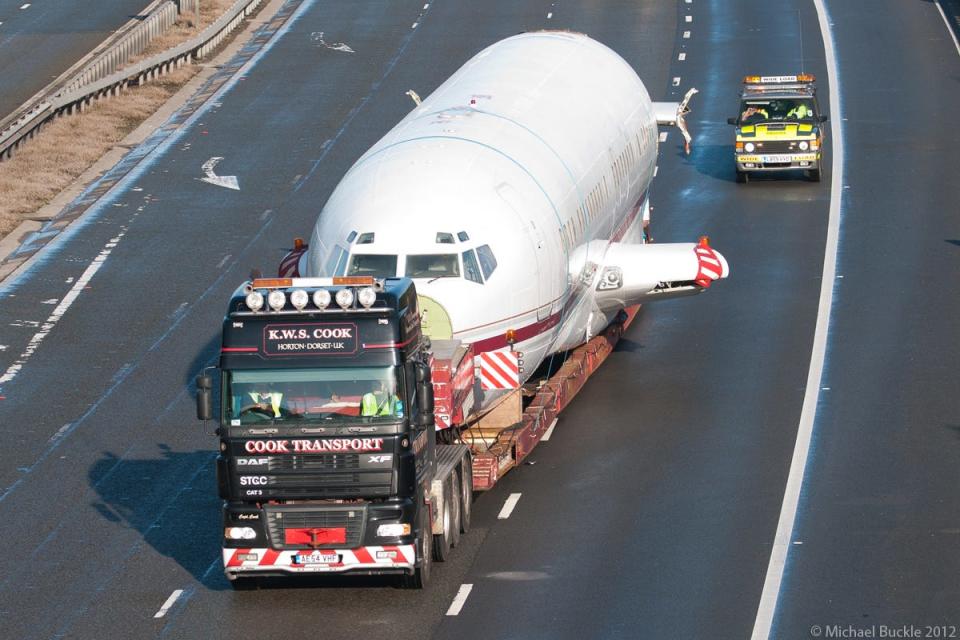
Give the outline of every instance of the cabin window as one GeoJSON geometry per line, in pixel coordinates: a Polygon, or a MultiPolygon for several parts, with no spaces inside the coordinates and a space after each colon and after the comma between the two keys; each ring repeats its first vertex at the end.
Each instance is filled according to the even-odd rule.
{"type": "Polygon", "coordinates": [[[357,232],[355,231],[351,231],[348,236],[347,235],[346,241],[348,244],[352,242],[357,236],[357,232]]]}
{"type": "Polygon", "coordinates": [[[466,231],[461,231],[457,233],[457,235],[458,239],[462,242],[466,242],[470,239],[466,231]]]}
{"type": "Polygon", "coordinates": [[[398,256],[394,255],[366,254],[355,254],[351,257],[349,269],[346,275],[355,276],[353,275],[371,276],[382,278],[396,277],[398,256]]]}
{"type": "Polygon", "coordinates": [[[454,238],[452,233],[442,232],[438,232],[436,235],[436,243],[441,244],[454,244],[454,238]]]}
{"type": "Polygon", "coordinates": [[[497,267],[497,261],[489,245],[483,245],[476,248],[477,255],[483,275],[485,280],[489,280],[491,275],[497,267]]]}
{"type": "Polygon", "coordinates": [[[375,233],[370,232],[360,234],[360,235],[357,241],[357,245],[369,244],[373,244],[375,239],[375,233]]]}
{"type": "Polygon", "coordinates": [[[457,254],[421,254],[419,255],[407,255],[406,260],[406,276],[412,278],[425,278],[460,277],[459,260],[457,254]]]}
{"type": "Polygon", "coordinates": [[[481,284],[483,283],[479,266],[475,254],[473,250],[463,252],[464,279],[481,284]]]}

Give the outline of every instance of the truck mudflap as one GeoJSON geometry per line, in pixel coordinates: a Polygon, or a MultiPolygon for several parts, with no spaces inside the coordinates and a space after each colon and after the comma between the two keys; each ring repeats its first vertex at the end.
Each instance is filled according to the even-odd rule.
{"type": "Polygon", "coordinates": [[[352,549],[294,550],[277,550],[269,548],[222,548],[225,571],[228,575],[240,573],[275,573],[279,572],[298,573],[341,573],[350,571],[405,570],[414,570],[416,553],[414,545],[398,545],[396,546],[369,546],[352,549]]]}

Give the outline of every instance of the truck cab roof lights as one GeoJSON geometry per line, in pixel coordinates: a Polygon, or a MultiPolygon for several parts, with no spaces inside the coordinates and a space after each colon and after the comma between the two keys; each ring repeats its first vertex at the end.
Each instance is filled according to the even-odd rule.
{"type": "Polygon", "coordinates": [[[370,308],[376,301],[376,291],[371,287],[364,287],[359,290],[357,294],[357,298],[361,305],[366,308],[370,308]]]}
{"type": "Polygon", "coordinates": [[[308,303],[309,299],[307,292],[301,289],[296,289],[290,293],[290,301],[297,310],[303,310],[308,303]]]}
{"type": "Polygon", "coordinates": [[[327,308],[331,302],[332,297],[330,293],[327,289],[319,289],[313,292],[313,302],[316,307],[322,310],[327,308]]]}
{"type": "Polygon", "coordinates": [[[373,276],[340,276],[332,278],[332,285],[337,286],[376,286],[376,281],[373,276]]]}
{"type": "Polygon", "coordinates": [[[279,311],[282,310],[286,302],[286,295],[283,291],[277,290],[273,290],[268,295],[267,301],[269,306],[275,311],[279,311]]]}
{"type": "Polygon", "coordinates": [[[338,305],[343,309],[347,309],[352,306],[354,299],[354,293],[352,289],[344,288],[337,291],[335,298],[338,305]]]}
{"type": "Polygon", "coordinates": [[[252,311],[256,312],[262,309],[264,302],[264,297],[259,291],[251,291],[246,295],[245,302],[247,307],[252,311]]]}
{"type": "Polygon", "coordinates": [[[271,288],[285,288],[293,286],[294,282],[292,278],[255,278],[250,285],[252,289],[271,288]]]}

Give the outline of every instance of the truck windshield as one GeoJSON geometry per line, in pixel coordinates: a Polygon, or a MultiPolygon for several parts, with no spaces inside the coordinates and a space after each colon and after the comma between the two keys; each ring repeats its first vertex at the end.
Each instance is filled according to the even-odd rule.
{"type": "Polygon", "coordinates": [[[291,421],[304,422],[356,421],[367,422],[393,421],[403,416],[401,370],[394,367],[346,367],[342,368],[233,370],[224,371],[223,408],[225,422],[233,426],[291,421]]]}

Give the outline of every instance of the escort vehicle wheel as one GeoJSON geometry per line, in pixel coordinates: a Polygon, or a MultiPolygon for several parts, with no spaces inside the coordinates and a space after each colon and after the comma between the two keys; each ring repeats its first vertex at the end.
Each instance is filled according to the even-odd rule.
{"type": "Polygon", "coordinates": [[[403,580],[403,586],[412,589],[423,589],[429,582],[432,566],[432,538],[430,517],[426,505],[421,505],[420,528],[420,536],[418,540],[417,553],[420,564],[411,575],[404,575],[403,580]]]}
{"type": "Polygon", "coordinates": [[[821,170],[818,166],[818,168],[806,171],[807,177],[810,181],[815,182],[821,182],[821,170]]]}
{"type": "Polygon", "coordinates": [[[462,463],[460,475],[460,529],[461,533],[468,533],[471,525],[472,507],[473,492],[472,489],[473,484],[472,479],[472,465],[469,458],[465,458],[462,463]]]}
{"type": "Polygon", "coordinates": [[[435,560],[442,562],[448,560],[450,556],[452,541],[453,515],[451,486],[449,478],[443,487],[443,507],[440,515],[441,525],[441,533],[434,536],[433,554],[435,560]]]}
{"type": "Polygon", "coordinates": [[[451,526],[451,547],[456,548],[460,541],[462,512],[461,503],[460,476],[455,469],[451,476],[450,498],[452,515],[451,526]]]}
{"type": "Polygon", "coordinates": [[[736,170],[736,183],[747,183],[749,180],[749,175],[747,172],[736,170]]]}

